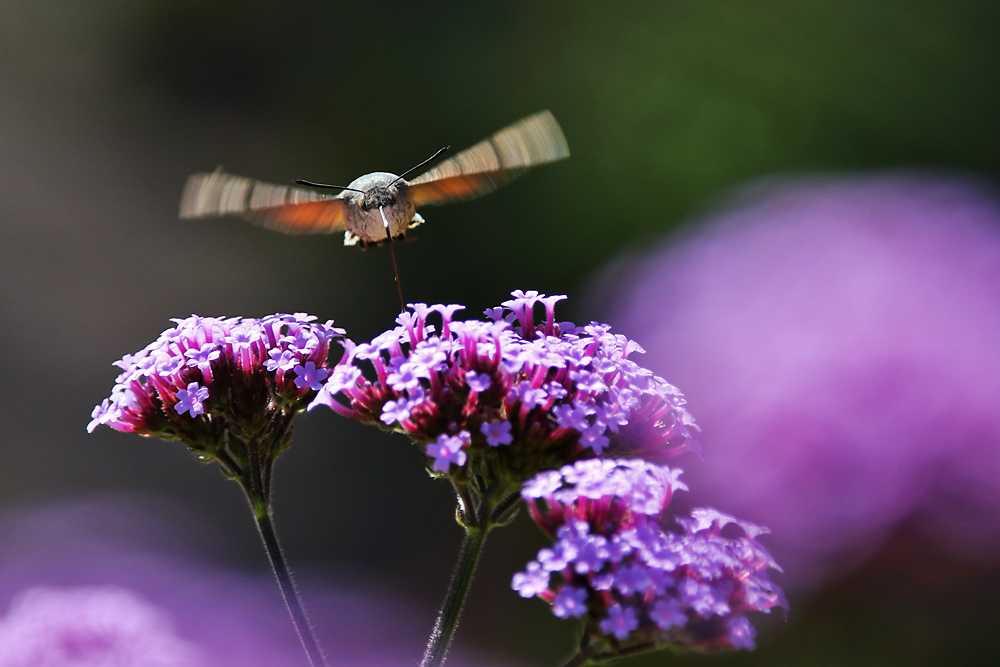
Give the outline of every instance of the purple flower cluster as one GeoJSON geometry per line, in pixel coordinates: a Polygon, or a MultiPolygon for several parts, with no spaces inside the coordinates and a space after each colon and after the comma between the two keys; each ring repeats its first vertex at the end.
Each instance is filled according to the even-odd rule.
{"type": "Polygon", "coordinates": [[[545,296],[533,291],[514,291],[512,299],[486,312],[487,320],[454,321],[453,316],[462,306],[414,304],[396,319],[398,326],[359,346],[350,346],[344,360],[336,367],[309,409],[323,404],[343,415],[403,432],[422,445],[435,470],[446,472],[463,467],[469,457],[499,461],[499,468],[520,482],[541,470],[556,468],[575,459],[610,455],[663,458],[696,446],[692,431],[696,428],[679,390],[628,358],[643,349],[623,336],[611,333],[608,326],[592,323],[582,327],[555,321],[554,306],[563,296],[545,296]],[[535,305],[544,306],[545,322],[534,322],[535,305]],[[441,318],[440,333],[427,319],[436,312],[441,318]]]}
{"type": "Polygon", "coordinates": [[[711,509],[693,509],[690,518],[679,518],[680,532],[664,529],[664,514],[674,491],[688,488],[678,479],[681,471],[639,460],[592,459],[539,474],[524,485],[522,492],[538,525],[556,540],[552,548],[543,548],[525,570],[514,576],[512,586],[523,597],[539,596],[550,603],[557,617],[585,617],[587,635],[619,649],[624,641],[702,650],[752,649],[755,632],[744,614],[749,611],[769,612],[775,606],[788,607],[780,589],[768,579],[767,569],[781,569],[755,538],[768,530],[711,509]],[[552,574],[558,574],[562,582],[552,584],[552,574]]]}
{"type": "Polygon", "coordinates": [[[770,545],[786,569],[785,584],[810,590],[859,566],[903,526],[926,534],[937,547],[973,561],[997,561],[1000,551],[1000,198],[989,184],[951,174],[892,173],[768,180],[749,186],[724,208],[693,225],[691,233],[641,254],[621,258],[596,281],[607,294],[606,318],[645,344],[645,364],[683,387],[705,431],[705,462],[686,471],[694,502],[734,507],[775,530],[770,545]]]}
{"type": "Polygon", "coordinates": [[[195,667],[206,663],[195,646],[177,636],[167,615],[161,610],[126,590],[115,587],[84,587],[72,589],[32,588],[16,598],[7,616],[0,620],[0,664],[4,667],[84,667],[90,665],[162,667],[195,667]]]}
{"type": "Polygon", "coordinates": [[[88,432],[103,424],[121,431],[182,441],[196,451],[210,457],[231,438],[249,442],[274,429],[279,416],[287,418],[303,410],[330,374],[326,362],[331,340],[342,338],[343,330],[334,328],[332,320],[320,325],[313,316],[299,313],[293,315],[277,314],[260,319],[192,317],[173,320],[177,325],[163,332],[158,339],[139,352],[114,363],[122,369],[110,397],[94,409],[88,432]]]}

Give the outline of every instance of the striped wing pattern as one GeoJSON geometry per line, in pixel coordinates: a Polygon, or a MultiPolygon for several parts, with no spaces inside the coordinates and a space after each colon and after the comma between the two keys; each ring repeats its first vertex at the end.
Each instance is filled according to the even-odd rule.
{"type": "Polygon", "coordinates": [[[520,175],[532,166],[558,160],[569,156],[568,146],[559,124],[549,111],[543,111],[523,119],[438,165],[409,183],[408,195],[416,206],[441,203],[476,197],[492,191],[520,175]]]}
{"type": "Polygon", "coordinates": [[[188,178],[181,200],[180,217],[184,219],[228,215],[233,215],[272,229],[288,233],[328,233],[345,230],[345,202],[341,199],[306,189],[267,183],[226,173],[220,170],[215,172],[194,174],[188,178]]]}

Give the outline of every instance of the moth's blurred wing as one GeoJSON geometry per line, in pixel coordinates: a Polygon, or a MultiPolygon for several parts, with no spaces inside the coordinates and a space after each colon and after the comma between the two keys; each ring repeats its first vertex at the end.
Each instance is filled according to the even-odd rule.
{"type": "Polygon", "coordinates": [[[409,183],[408,195],[415,205],[438,204],[456,200],[472,198],[492,191],[515,178],[532,166],[558,160],[569,156],[568,146],[559,124],[549,111],[544,111],[526,118],[498,132],[492,136],[440,164],[409,183]]]}
{"type": "Polygon", "coordinates": [[[230,215],[239,217],[271,229],[291,234],[312,233],[328,233],[345,230],[345,203],[342,199],[301,188],[271,184],[218,171],[211,173],[192,174],[188,179],[182,195],[179,215],[183,219],[230,215]]]}

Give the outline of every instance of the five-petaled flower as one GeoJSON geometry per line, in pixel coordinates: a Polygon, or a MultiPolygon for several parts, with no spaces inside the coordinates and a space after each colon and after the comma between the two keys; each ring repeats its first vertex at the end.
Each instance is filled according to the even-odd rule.
{"type": "Polygon", "coordinates": [[[205,412],[203,402],[208,398],[209,394],[207,387],[202,387],[196,382],[192,382],[187,385],[187,389],[178,391],[176,395],[178,401],[174,404],[174,408],[178,414],[188,413],[191,417],[195,417],[205,412]]]}

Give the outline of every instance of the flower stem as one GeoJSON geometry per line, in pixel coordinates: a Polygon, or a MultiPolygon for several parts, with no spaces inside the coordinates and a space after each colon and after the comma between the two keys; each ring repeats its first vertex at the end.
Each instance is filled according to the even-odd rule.
{"type": "Polygon", "coordinates": [[[574,655],[570,660],[563,665],[563,667],[583,667],[590,662],[591,657],[585,653],[579,652],[574,655]]]}
{"type": "Polygon", "coordinates": [[[261,465],[259,458],[251,454],[250,458],[249,475],[244,475],[241,482],[250,504],[276,580],[311,667],[328,667],[312,629],[288,568],[273,525],[270,498],[270,465],[261,465]]]}
{"type": "Polygon", "coordinates": [[[593,664],[630,656],[637,655],[658,649],[658,646],[655,642],[647,642],[609,652],[594,654],[586,644],[582,646],[580,650],[565,663],[562,667],[583,667],[589,664],[593,664]]]}
{"type": "Polygon", "coordinates": [[[444,664],[451,641],[458,624],[459,618],[489,529],[465,524],[466,535],[463,541],[458,562],[450,584],[446,598],[437,619],[420,667],[439,667],[444,664]]]}

